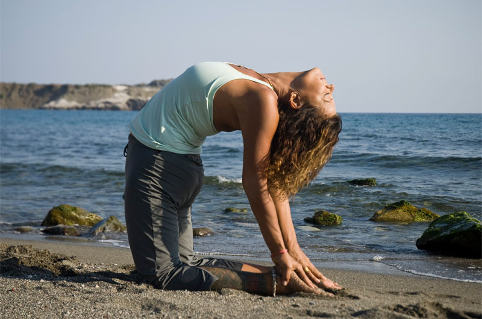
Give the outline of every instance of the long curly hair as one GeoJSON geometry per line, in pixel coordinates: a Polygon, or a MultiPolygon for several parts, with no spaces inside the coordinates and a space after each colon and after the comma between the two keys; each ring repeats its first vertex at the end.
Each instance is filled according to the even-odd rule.
{"type": "Polygon", "coordinates": [[[269,189],[274,196],[283,198],[291,197],[315,178],[319,172],[330,159],[335,145],[338,141],[338,136],[342,129],[342,120],[338,114],[328,118],[317,108],[310,105],[305,105],[299,109],[294,109],[283,103],[279,103],[279,120],[277,129],[271,143],[270,151],[263,166],[269,189]]]}

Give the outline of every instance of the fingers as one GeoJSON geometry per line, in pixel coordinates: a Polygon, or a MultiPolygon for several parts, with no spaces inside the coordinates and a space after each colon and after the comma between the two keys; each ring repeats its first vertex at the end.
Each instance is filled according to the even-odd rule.
{"type": "Polygon", "coordinates": [[[324,276],[321,272],[317,271],[319,270],[311,264],[309,268],[305,266],[304,269],[306,273],[312,281],[317,283],[319,287],[324,289],[339,290],[344,289],[340,285],[324,276]]]}
{"type": "Polygon", "coordinates": [[[304,282],[297,274],[298,273],[293,273],[292,278],[291,276],[290,286],[292,286],[293,290],[296,291],[300,291],[312,293],[316,293],[317,292],[317,288],[315,288],[311,287],[304,282]]]}
{"type": "Polygon", "coordinates": [[[291,269],[285,269],[282,274],[282,284],[283,286],[287,286],[288,282],[290,281],[291,273],[291,269]]]}
{"type": "Polygon", "coordinates": [[[300,267],[296,269],[296,272],[302,281],[309,286],[309,287],[314,288],[316,287],[309,278],[306,273],[303,267],[300,267]]]}
{"type": "Polygon", "coordinates": [[[302,268],[302,274],[300,273],[299,275],[302,280],[309,285],[305,278],[309,278],[310,282],[314,282],[317,283],[317,286],[324,289],[339,290],[344,288],[326,277],[313,265],[308,257],[304,253],[301,249],[294,251],[295,260],[300,263],[303,267],[302,268]]]}
{"type": "Polygon", "coordinates": [[[303,265],[306,273],[308,274],[313,281],[319,283],[323,276],[319,270],[312,264],[310,260],[304,253],[300,248],[296,253],[296,257],[295,259],[303,265]]]}
{"type": "Polygon", "coordinates": [[[310,267],[308,269],[307,273],[310,277],[310,279],[318,284],[318,286],[322,288],[326,288],[336,290],[344,289],[342,287],[335,282],[324,276],[314,265],[310,263],[310,267]]]}
{"type": "MultiPolygon", "coordinates": [[[[318,285],[321,281],[320,278],[317,277],[314,272],[311,271],[307,271],[307,273],[305,268],[305,271],[312,282],[316,282],[318,285]]],[[[309,268],[307,269],[309,270],[309,268]]]]}
{"type": "Polygon", "coordinates": [[[324,276],[323,275],[323,279],[321,281],[318,285],[320,287],[326,289],[336,290],[340,290],[344,288],[343,287],[329,279],[324,276]]]}
{"type": "Polygon", "coordinates": [[[334,295],[331,293],[324,291],[321,289],[317,287],[311,287],[301,280],[299,276],[295,273],[294,272],[291,278],[290,285],[293,292],[300,291],[310,293],[312,293],[325,296],[329,296],[333,297],[334,295]]]}
{"type": "Polygon", "coordinates": [[[312,274],[313,275],[320,280],[316,281],[319,282],[323,277],[322,273],[312,264],[310,263],[309,269],[312,274]]]}

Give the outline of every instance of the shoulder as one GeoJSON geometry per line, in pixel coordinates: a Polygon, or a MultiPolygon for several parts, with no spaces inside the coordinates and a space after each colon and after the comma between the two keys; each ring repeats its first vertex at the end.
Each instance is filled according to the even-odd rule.
{"type": "Polygon", "coordinates": [[[237,101],[237,110],[238,116],[246,115],[251,121],[256,120],[252,117],[257,116],[261,119],[266,116],[273,117],[278,117],[278,98],[274,91],[267,87],[258,83],[252,82],[247,84],[248,89],[237,101]]]}
{"type": "Polygon", "coordinates": [[[278,97],[274,91],[266,86],[261,84],[255,83],[258,86],[256,91],[255,91],[254,95],[258,102],[266,105],[273,106],[277,108],[278,102],[278,97]]]}
{"type": "Polygon", "coordinates": [[[264,85],[254,82],[247,80],[244,84],[241,92],[236,101],[239,105],[241,110],[246,110],[253,111],[253,109],[262,109],[276,111],[277,113],[278,105],[278,98],[275,92],[271,89],[264,85]]]}
{"type": "Polygon", "coordinates": [[[250,90],[243,99],[242,104],[236,107],[239,124],[245,143],[250,140],[255,141],[265,140],[270,142],[276,130],[279,119],[277,99],[277,95],[269,88],[256,83],[253,83],[258,85],[258,88],[254,90],[250,90]]]}

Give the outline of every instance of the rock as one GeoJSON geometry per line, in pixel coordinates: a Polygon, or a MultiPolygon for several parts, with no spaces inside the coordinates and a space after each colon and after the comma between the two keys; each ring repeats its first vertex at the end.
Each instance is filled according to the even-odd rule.
{"type": "Polygon", "coordinates": [[[247,213],[248,211],[248,209],[246,208],[239,208],[229,207],[224,210],[225,213],[247,213]]]}
{"type": "Polygon", "coordinates": [[[443,216],[432,222],[422,235],[416,242],[417,249],[432,251],[447,255],[451,255],[468,257],[481,258],[482,227],[480,221],[470,215],[466,212],[462,211],[443,216]]]}
{"type": "Polygon", "coordinates": [[[313,217],[308,217],[304,219],[305,222],[312,223],[318,225],[327,226],[331,226],[340,225],[342,222],[342,217],[336,214],[328,212],[328,211],[321,210],[314,213],[313,217]]]}
{"type": "Polygon", "coordinates": [[[104,219],[96,224],[90,229],[89,234],[89,235],[94,236],[100,233],[111,232],[126,232],[126,226],[121,223],[115,216],[111,216],[106,219],[104,219]]]}
{"type": "Polygon", "coordinates": [[[381,210],[377,211],[370,219],[371,221],[382,222],[408,223],[415,222],[430,222],[438,218],[440,216],[425,208],[418,208],[412,205],[408,202],[404,200],[397,202],[393,203],[386,206],[381,210]]]}
{"type": "Polygon", "coordinates": [[[14,230],[21,233],[25,233],[33,231],[33,227],[29,226],[21,226],[14,228],[14,230]]]}
{"type": "Polygon", "coordinates": [[[360,186],[375,186],[377,185],[376,180],[375,178],[366,178],[364,179],[356,179],[348,181],[349,184],[360,186]]]}
{"type": "Polygon", "coordinates": [[[154,80],[149,83],[148,86],[161,87],[163,87],[171,81],[170,79],[165,79],[161,80],[154,80]]]}
{"type": "Polygon", "coordinates": [[[80,230],[76,227],[75,226],[61,225],[58,225],[54,226],[48,227],[42,230],[42,232],[47,234],[54,235],[76,236],[80,236],[81,234],[80,230]]]}
{"type": "Polygon", "coordinates": [[[211,236],[214,232],[210,229],[205,227],[202,227],[198,228],[193,228],[193,236],[200,237],[211,236]]]}
{"type": "Polygon", "coordinates": [[[138,110],[142,109],[142,108],[148,100],[146,99],[134,98],[130,98],[132,99],[127,100],[126,105],[127,103],[127,107],[131,110],[138,110]]]}
{"type": "Polygon", "coordinates": [[[102,220],[102,217],[95,214],[89,212],[81,208],[64,204],[53,208],[49,211],[47,215],[43,221],[41,225],[44,226],[53,226],[61,224],[64,225],[75,225],[92,226],[96,224],[102,220]]]}

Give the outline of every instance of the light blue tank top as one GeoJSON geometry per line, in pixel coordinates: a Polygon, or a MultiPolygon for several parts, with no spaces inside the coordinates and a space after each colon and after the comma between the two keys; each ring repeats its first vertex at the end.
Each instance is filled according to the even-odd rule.
{"type": "Polygon", "coordinates": [[[200,154],[202,144],[207,136],[218,133],[213,123],[213,99],[217,90],[227,82],[237,79],[247,79],[272,87],[267,83],[238,71],[227,63],[221,62],[203,62],[192,66],[157,93],[150,99],[130,124],[131,133],[143,144],[154,149],[168,151],[181,154],[200,154]]]}

